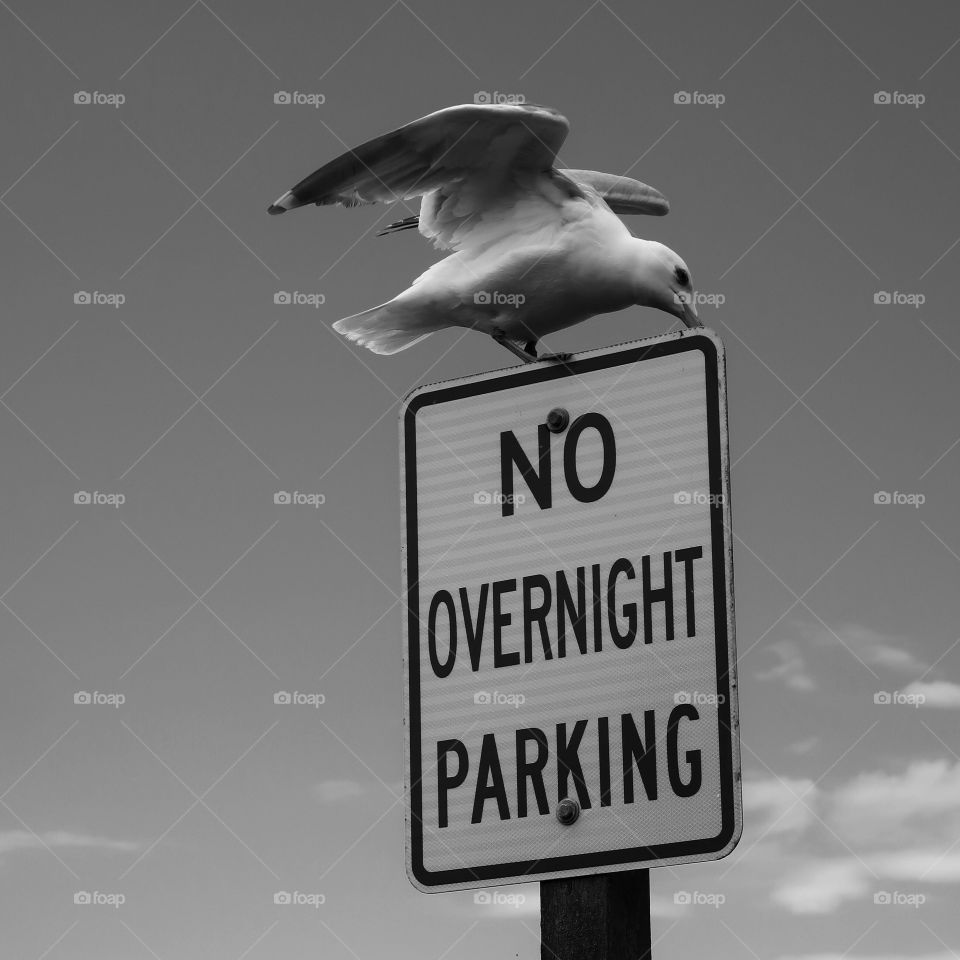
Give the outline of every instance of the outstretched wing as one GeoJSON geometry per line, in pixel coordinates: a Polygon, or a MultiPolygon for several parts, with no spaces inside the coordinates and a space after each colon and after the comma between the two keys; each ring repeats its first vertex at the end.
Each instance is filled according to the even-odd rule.
{"type": "Polygon", "coordinates": [[[470,104],[443,109],[354,148],[310,174],[268,208],[274,215],[307,204],[352,206],[365,203],[386,202],[421,195],[442,186],[471,181],[484,183],[491,192],[518,173],[537,173],[549,171],[569,129],[568,121],[554,109],[530,104],[470,104]]]}
{"type": "MultiPolygon", "coordinates": [[[[619,215],[636,214],[658,216],[666,215],[669,211],[669,201],[653,187],[630,178],[596,171],[564,169],[556,172],[572,181],[582,190],[592,191],[602,199],[613,212],[619,215]]],[[[376,235],[382,236],[418,227],[420,217],[413,215],[390,223],[376,235]]],[[[561,178],[554,177],[554,182],[559,182],[561,178]]]]}
{"type": "Polygon", "coordinates": [[[593,188],[616,214],[641,214],[659,216],[666,215],[669,211],[669,204],[665,197],[654,188],[630,178],[596,171],[566,169],[560,172],[574,180],[578,185],[593,188]]]}

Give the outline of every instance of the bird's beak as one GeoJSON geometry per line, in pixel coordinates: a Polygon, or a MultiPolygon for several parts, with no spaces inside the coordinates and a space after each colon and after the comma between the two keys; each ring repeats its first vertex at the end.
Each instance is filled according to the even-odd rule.
{"type": "Polygon", "coordinates": [[[681,319],[687,328],[698,328],[704,326],[699,319],[694,303],[687,293],[675,293],[676,306],[675,315],[681,319]]]}
{"type": "Polygon", "coordinates": [[[268,207],[268,212],[272,215],[282,214],[288,210],[304,205],[304,202],[298,199],[292,191],[288,191],[281,197],[268,207]]]}

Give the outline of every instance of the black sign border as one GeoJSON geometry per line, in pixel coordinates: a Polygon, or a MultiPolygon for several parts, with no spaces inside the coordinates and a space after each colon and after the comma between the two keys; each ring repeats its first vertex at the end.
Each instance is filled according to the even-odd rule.
{"type": "Polygon", "coordinates": [[[725,410],[721,411],[720,357],[714,337],[689,334],[574,360],[565,365],[540,366],[450,385],[414,392],[401,412],[402,440],[404,453],[406,578],[404,589],[407,623],[409,783],[408,826],[409,851],[408,868],[413,882],[424,889],[495,882],[520,882],[518,878],[538,879],[545,874],[582,870],[584,874],[600,872],[604,866],[624,869],[623,864],[642,866],[647,861],[681,858],[709,859],[733,849],[738,836],[736,793],[738,784],[733,764],[733,743],[739,732],[731,726],[732,688],[729,658],[728,615],[732,626],[731,584],[726,581],[731,548],[724,519],[728,481],[724,442],[725,410]],[[429,872],[423,864],[422,769],[420,722],[420,653],[417,518],[416,415],[424,407],[494,392],[526,384],[538,383],[695,350],[702,352],[705,366],[708,449],[713,566],[717,574],[714,593],[715,645],[718,685],[719,756],[721,791],[721,830],[715,837],[622,849],[429,872]]]}

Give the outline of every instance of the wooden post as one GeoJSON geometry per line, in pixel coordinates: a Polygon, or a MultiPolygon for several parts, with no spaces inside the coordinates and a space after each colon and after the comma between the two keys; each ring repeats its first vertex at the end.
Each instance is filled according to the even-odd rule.
{"type": "Polygon", "coordinates": [[[541,881],[541,960],[651,960],[650,896],[649,869],[636,870],[582,877],[541,881]]]}

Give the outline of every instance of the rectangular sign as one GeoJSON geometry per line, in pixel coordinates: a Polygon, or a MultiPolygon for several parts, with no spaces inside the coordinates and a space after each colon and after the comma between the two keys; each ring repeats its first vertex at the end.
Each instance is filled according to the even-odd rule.
{"type": "Polygon", "coordinates": [[[567,365],[541,363],[418,388],[401,407],[405,614],[405,719],[408,875],[415,887],[430,892],[723,858],[737,845],[741,825],[725,371],[722,343],[712,332],[697,330],[579,354],[567,365]]]}

